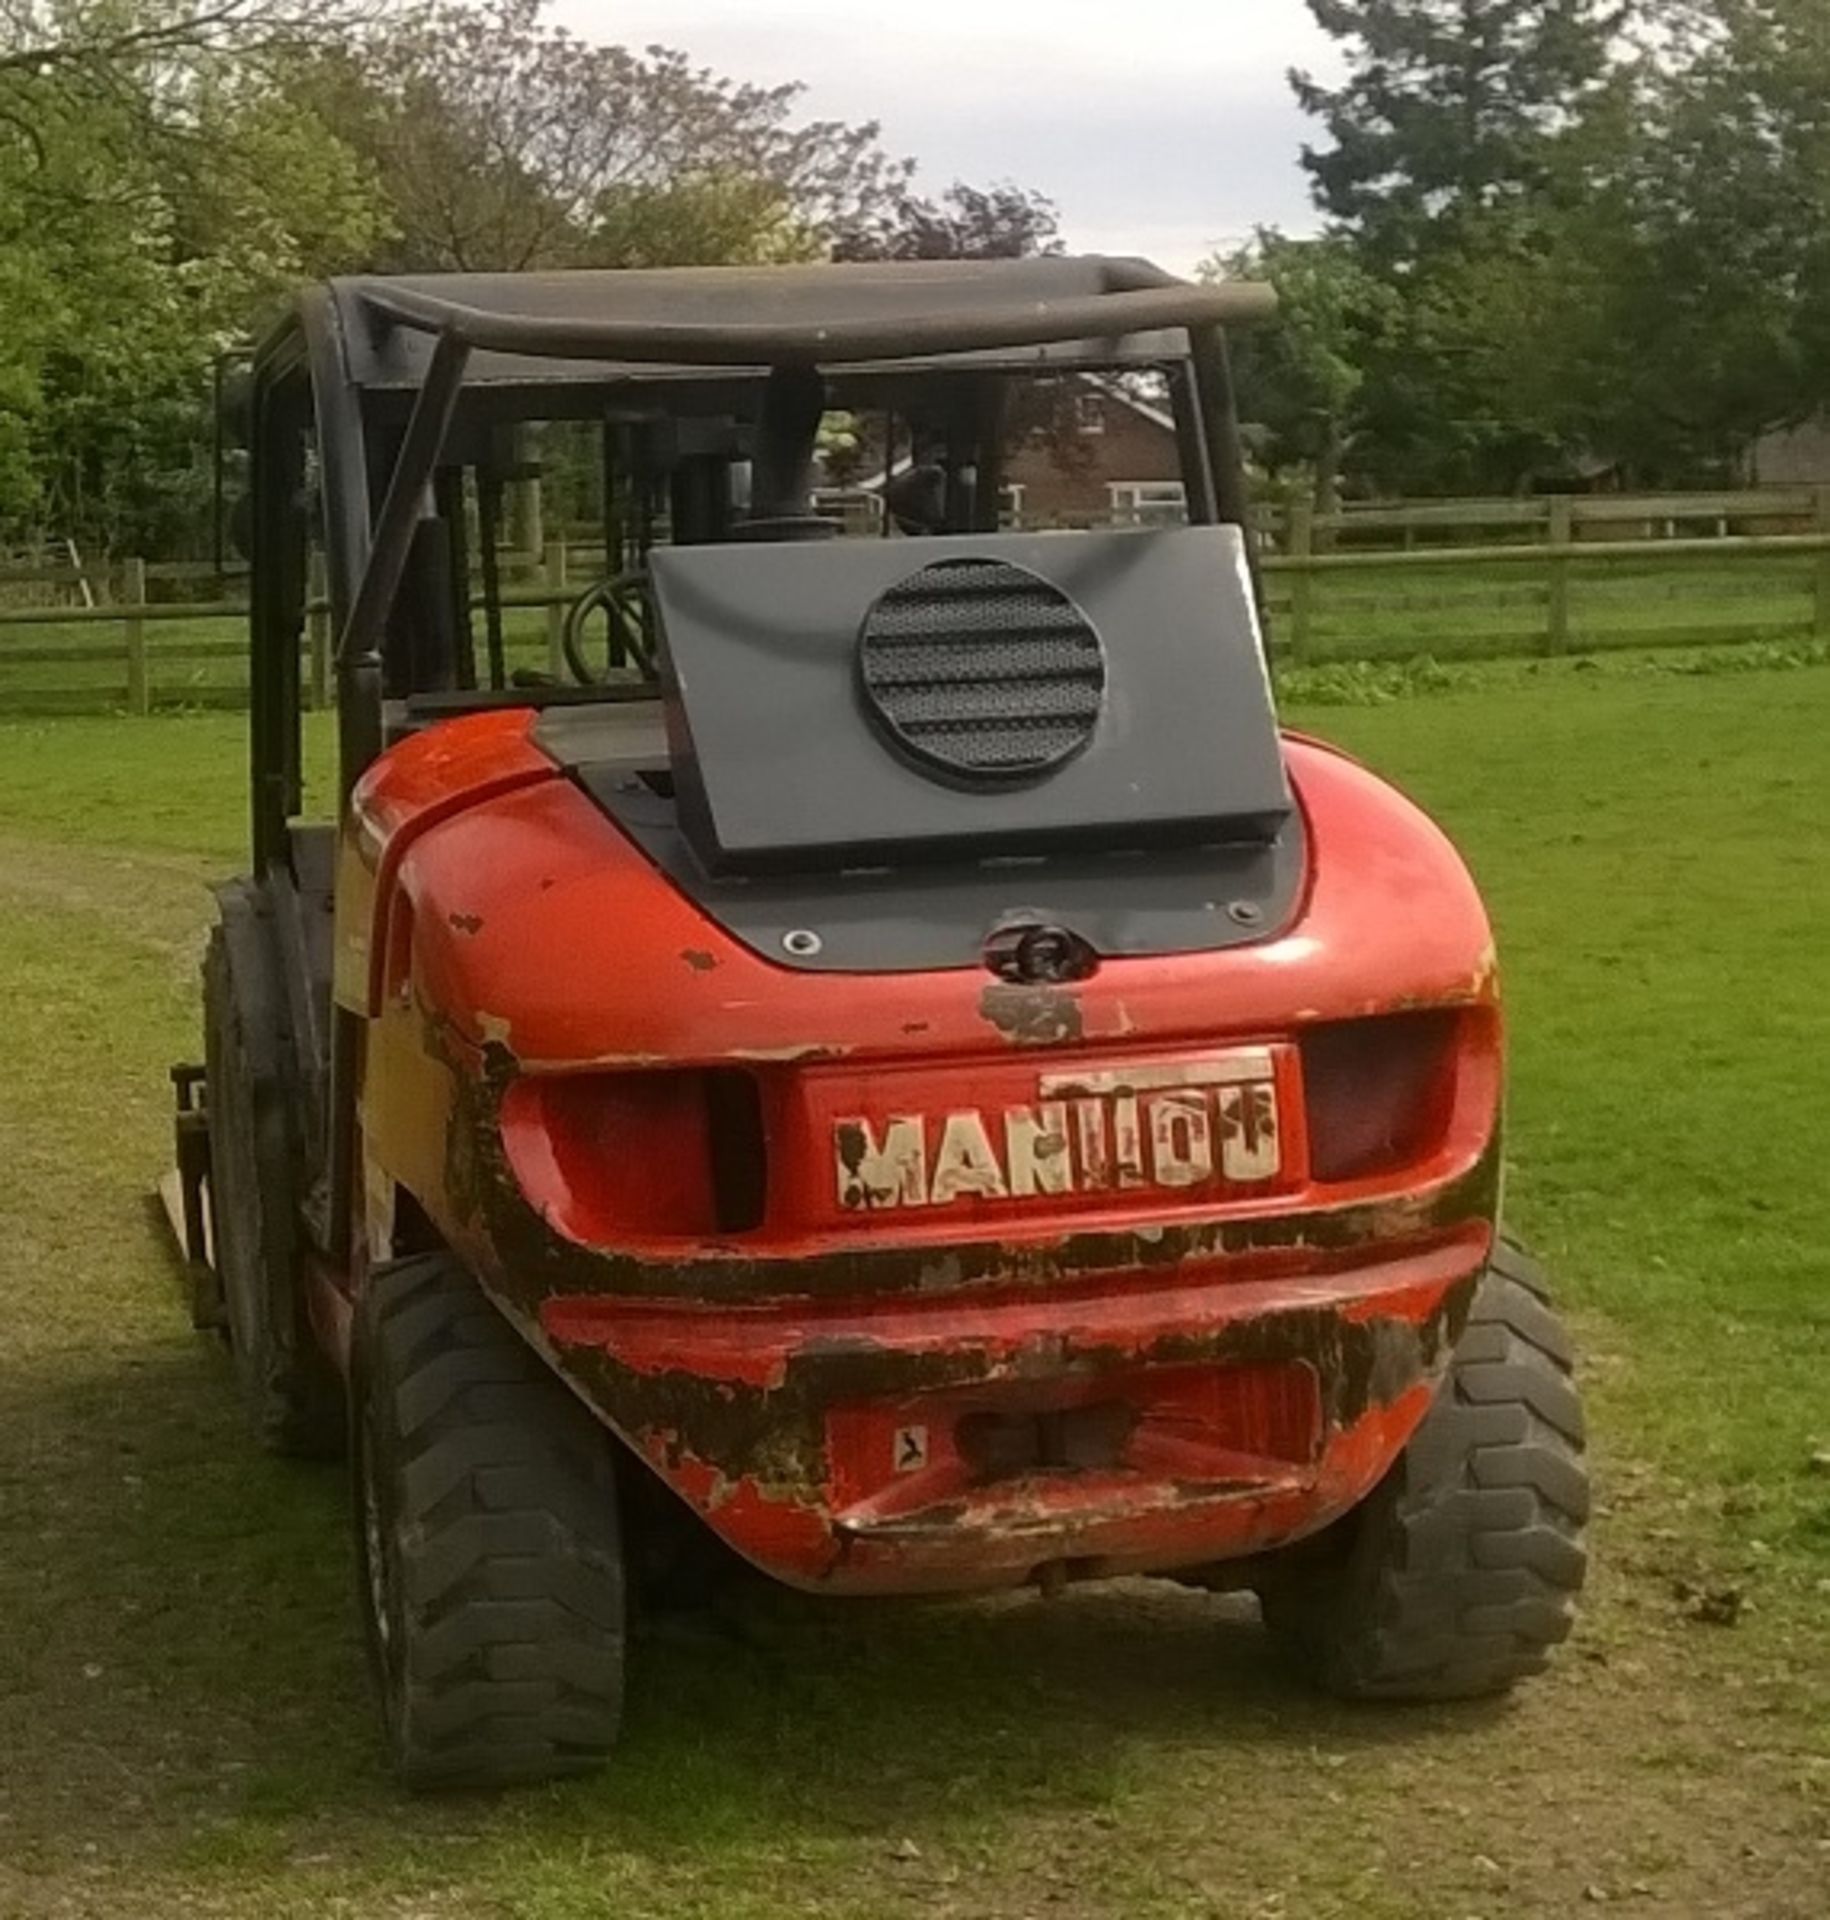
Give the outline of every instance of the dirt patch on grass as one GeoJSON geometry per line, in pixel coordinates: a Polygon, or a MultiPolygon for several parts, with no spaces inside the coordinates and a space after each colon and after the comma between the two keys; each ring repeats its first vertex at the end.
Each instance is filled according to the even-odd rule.
{"type": "Polygon", "coordinates": [[[209,908],[207,888],[219,876],[205,861],[190,855],[115,852],[0,831],[0,907],[19,914],[52,914],[94,922],[115,939],[138,949],[189,959],[199,951],[209,908]]]}

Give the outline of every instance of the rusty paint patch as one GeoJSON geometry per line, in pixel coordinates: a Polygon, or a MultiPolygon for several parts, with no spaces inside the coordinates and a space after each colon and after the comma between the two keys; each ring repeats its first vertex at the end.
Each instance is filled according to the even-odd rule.
{"type": "Polygon", "coordinates": [[[473,936],[482,930],[484,922],[480,915],[453,912],[447,915],[448,924],[456,931],[466,935],[473,936]]]}
{"type": "MultiPolygon", "coordinates": [[[[1014,1245],[996,1240],[937,1248],[851,1248],[802,1259],[697,1249],[680,1262],[660,1263],[568,1242],[525,1200],[508,1161],[500,1127],[500,1101],[518,1066],[500,1043],[469,1073],[452,1047],[453,1100],[445,1169],[457,1243],[517,1321],[539,1320],[543,1305],[565,1295],[630,1301],[628,1356],[611,1350],[621,1313],[609,1310],[601,1338],[544,1342],[577,1392],[753,1557],[792,1578],[827,1580],[851,1549],[833,1532],[833,1409],[906,1402],[932,1394],[1020,1395],[1064,1381],[1174,1367],[1304,1366],[1315,1373],[1323,1432],[1341,1435],[1367,1419],[1383,1429],[1440,1375],[1467,1316],[1476,1276],[1359,1315],[1297,1290],[1245,1317],[1140,1328],[1134,1338],[1089,1329],[1072,1339],[1049,1327],[998,1337],[996,1302],[1057,1284],[1109,1290],[1127,1272],[1142,1286],[1173,1284],[1176,1264],[1218,1255],[1288,1253],[1300,1274],[1328,1273],[1339,1256],[1433,1239],[1493,1216],[1499,1165],[1498,1140],[1465,1175],[1423,1195],[1254,1220],[1208,1220],[1140,1231],[1115,1228],[1014,1245]],[[757,1302],[758,1349],[721,1357],[694,1344],[689,1325],[643,1349],[641,1297],[654,1304],[726,1302],[721,1318],[757,1302]],[[957,1338],[921,1347],[877,1337],[858,1304],[944,1292],[957,1298],[962,1315],[957,1338]],[[769,1343],[770,1300],[798,1332],[769,1343]]],[[[1164,1560],[1149,1501],[1098,1524],[1138,1524],[1133,1551],[1141,1563],[1164,1560]]],[[[974,1568],[1012,1549],[1011,1519],[986,1531],[975,1523],[974,1568]]],[[[1209,1516],[1190,1561],[1225,1551],[1229,1533],[1209,1516]]],[[[890,1562],[869,1561],[843,1577],[882,1578],[890,1562]]],[[[1318,1494],[1285,1496],[1315,1513],[1318,1494]]],[[[899,1557],[903,1550],[883,1540],[875,1551],[899,1557]]]]}
{"type": "Polygon", "coordinates": [[[1026,985],[992,983],[982,991],[979,1002],[980,1014],[1012,1044],[1042,1046],[1077,1043],[1083,1036],[1084,1022],[1079,996],[1061,987],[1046,984],[1026,985]]]}
{"type": "Polygon", "coordinates": [[[1168,1366],[1226,1369],[1302,1365],[1314,1370],[1320,1389],[1320,1410],[1326,1431],[1340,1432],[1442,1373],[1465,1321],[1478,1276],[1451,1286],[1425,1320],[1350,1320],[1331,1305],[1293,1306],[1193,1333],[1142,1340],[1133,1345],[1076,1345],[1069,1354],[1051,1337],[1006,1348],[980,1338],[917,1352],[897,1351],[858,1333],[811,1336],[788,1355],[784,1370],[763,1386],[681,1370],[640,1371],[599,1345],[559,1346],[558,1363],[582,1393],[621,1429],[668,1434],[670,1458],[686,1453],[715,1467],[726,1481],[751,1483],[768,1496],[803,1506],[824,1506],[829,1472],[827,1414],[834,1407],[895,1403],[983,1388],[990,1407],[1015,1383],[1109,1374],[1131,1376],[1168,1366]]]}
{"type": "Polygon", "coordinates": [[[702,973],[714,970],[719,964],[716,955],[706,949],[686,948],[681,951],[680,957],[690,969],[702,973]]]}
{"type": "MultiPolygon", "coordinates": [[[[944,1539],[850,1541],[835,1525],[833,1410],[965,1395],[991,1406],[1063,1383],[1174,1368],[1302,1367],[1313,1372],[1324,1435],[1379,1430],[1355,1456],[1361,1490],[1410,1428],[1399,1416],[1439,1379],[1469,1311],[1477,1276],[1393,1297],[1385,1311],[1348,1312],[1349,1302],[1305,1297],[1300,1288],[1233,1318],[1064,1334],[1050,1324],[997,1335],[998,1302],[1059,1282],[1111,1291],[1106,1278],[1129,1272],[1141,1286],[1174,1286],[1174,1264],[1211,1255],[1290,1252],[1299,1277],[1333,1270],[1329,1256],[1435,1238],[1492,1215],[1499,1169],[1498,1142],[1462,1177],[1424,1195],[1257,1220],[1223,1220],[1073,1234],[1050,1242],[849,1250],[798,1259],[709,1253],[664,1265],[568,1242],[525,1200],[506,1157],[499,1108],[518,1066],[504,1044],[486,1048],[481,1064],[431,1019],[426,1039],[454,1072],[445,1171],[457,1243],[517,1321],[540,1323],[542,1306],[560,1296],[594,1296],[606,1305],[601,1335],[540,1341],[581,1396],[752,1557],[794,1580],[909,1583],[929,1548],[949,1584],[981,1584],[985,1567],[1023,1564],[1019,1535],[1045,1540],[1051,1525],[1014,1507],[975,1513],[969,1547],[944,1539]],[[877,1336],[861,1305],[937,1289],[959,1296],[958,1337],[925,1346],[877,1336]],[[642,1345],[643,1295],[663,1321],[663,1303],[725,1301],[721,1321],[755,1301],[757,1340],[701,1347],[688,1324],[642,1345]],[[631,1337],[627,1356],[613,1349],[618,1325],[631,1337]],[[780,1322],[788,1335],[770,1341],[764,1326],[780,1322]]],[[[1118,1544],[1140,1565],[1209,1559],[1238,1539],[1260,1547],[1273,1522],[1217,1520],[1209,1502],[1274,1498],[1285,1530],[1304,1514],[1338,1511],[1347,1482],[1331,1454],[1294,1472],[1324,1479],[1268,1491],[1165,1480],[1137,1502],[1061,1513],[1059,1529],[1136,1525],[1118,1544]],[[1162,1530],[1161,1513],[1194,1509],[1187,1537],[1162,1530]]]]}
{"type": "MultiPolygon", "coordinates": [[[[1498,1138],[1468,1171],[1432,1190],[1343,1207],[1292,1211],[1268,1217],[1211,1219],[1138,1229],[1103,1227],[1036,1241],[989,1239],[935,1247],[846,1248],[801,1258],[693,1249],[678,1261],[661,1262],[564,1240],[527,1201],[507,1160],[499,1123],[500,1095],[516,1068],[505,1047],[486,1049],[482,1076],[455,1073],[455,1103],[447,1146],[448,1190],[459,1214],[483,1225],[503,1290],[531,1310],[551,1295],[601,1295],[676,1300],[891,1296],[988,1287],[1026,1290],[1118,1272],[1167,1270],[1189,1260],[1282,1253],[1323,1257],[1433,1236],[1495,1217],[1501,1156],[1498,1138]]],[[[862,1138],[849,1144],[862,1162],[862,1138]]]]}

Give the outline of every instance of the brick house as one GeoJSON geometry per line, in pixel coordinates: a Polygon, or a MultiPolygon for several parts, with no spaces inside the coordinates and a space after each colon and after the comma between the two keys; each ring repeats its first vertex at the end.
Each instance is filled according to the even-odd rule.
{"type": "Polygon", "coordinates": [[[1006,456],[1006,511],[1017,524],[1037,527],[1178,522],[1184,517],[1185,499],[1174,422],[1168,411],[1138,397],[1115,382],[1085,380],[1073,397],[1069,418],[1055,435],[1035,435],[1006,456]]]}
{"type": "MultiPolygon", "coordinates": [[[[1037,430],[1005,453],[1004,517],[1008,525],[1027,528],[1176,524],[1184,518],[1185,496],[1173,417],[1168,411],[1111,380],[1088,377],[1077,381],[1051,430],[1037,430]]],[[[874,517],[883,481],[880,437],[867,475],[849,486],[821,490],[821,508],[849,520],[874,517]]],[[[909,465],[906,455],[897,461],[898,474],[909,465]]]]}

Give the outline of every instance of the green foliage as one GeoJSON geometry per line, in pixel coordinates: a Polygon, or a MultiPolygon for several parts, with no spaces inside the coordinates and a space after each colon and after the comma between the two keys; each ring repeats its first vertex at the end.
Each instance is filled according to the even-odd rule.
{"type": "Polygon", "coordinates": [[[788,264],[820,257],[820,240],[781,182],[727,165],[684,172],[652,185],[619,187],[599,195],[581,249],[589,262],[629,267],[788,264]]]}
{"type": "Polygon", "coordinates": [[[906,191],[910,165],[882,153],[875,126],[797,120],[799,86],[753,86],[719,77],[671,49],[593,45],[550,23],[544,0],[429,0],[302,51],[285,78],[286,89],[367,161],[386,189],[394,231],[374,264],[391,271],[464,271],[624,265],[750,263],[807,258],[823,252],[831,237],[906,191]]]}
{"type": "Polygon", "coordinates": [[[1734,648],[1711,649],[1659,662],[1659,669],[1688,677],[1701,677],[1822,668],[1830,664],[1830,642],[1821,640],[1765,641],[1734,648]]]}
{"type": "Polygon", "coordinates": [[[1376,263],[1388,268],[1416,262],[1454,239],[1460,227],[1501,209],[1568,192],[1578,183],[1579,130],[1613,80],[1613,46],[1629,9],[1610,0],[1308,0],[1318,25],[1346,45],[1351,71],[1343,85],[1329,90],[1301,72],[1291,77],[1300,103],[1321,120],[1333,144],[1304,150],[1318,202],[1331,217],[1353,228],[1376,263]]]}
{"type": "Polygon", "coordinates": [[[1635,199],[1641,242],[1627,287],[1627,321],[1651,350],[1623,366],[1623,395],[1667,458],[1732,455],[1763,427],[1800,420],[1821,406],[1830,390],[1830,29],[1820,0],[1719,0],[1715,21],[1686,62],[1663,78],[1658,117],[1647,138],[1635,199]]]}
{"type": "MultiPolygon", "coordinates": [[[[1290,310],[1340,345],[1356,377],[1345,453],[1353,480],[1378,491],[1464,493],[1572,483],[1610,466],[1643,485],[1706,481],[1733,474],[1760,431],[1810,416],[1830,389],[1830,51],[1820,0],[1642,0],[1630,7],[1589,0],[1310,0],[1318,22],[1342,41],[1348,76],[1333,89],[1293,75],[1298,94],[1330,138],[1306,154],[1319,206],[1333,219],[1322,249],[1345,260],[1318,289],[1278,260],[1289,243],[1260,237],[1261,261],[1287,281],[1290,310]],[[1387,298],[1341,305],[1342,273],[1370,278],[1387,298]]],[[[1287,382],[1272,382],[1266,417],[1273,445],[1289,443],[1287,382]]]]}
{"type": "Polygon", "coordinates": [[[1278,693],[1281,701],[1318,707],[1357,707],[1382,706],[1401,699],[1449,691],[1469,684],[1468,670],[1443,666],[1427,654],[1410,660],[1338,661],[1311,667],[1284,666],[1277,674],[1278,693]]]}
{"type": "Polygon", "coordinates": [[[165,6],[120,0],[0,21],[16,37],[0,41],[0,121],[15,137],[0,143],[0,281],[8,323],[0,331],[0,393],[10,402],[0,440],[0,516],[17,532],[70,532],[90,546],[182,553],[209,491],[207,401],[211,359],[241,336],[251,318],[301,278],[351,264],[373,245],[384,224],[378,188],[357,157],[313,117],[274,90],[267,64],[200,38],[175,43],[188,19],[165,6]],[[32,66],[23,35],[35,28],[51,36],[32,66]]]}
{"type": "Polygon", "coordinates": [[[920,258],[1044,251],[1058,246],[1050,203],[1016,185],[955,186],[937,203],[912,193],[912,164],[884,153],[875,127],[799,117],[800,88],[729,81],[670,49],[592,45],[552,23],[543,0],[435,0],[377,11],[348,0],[0,0],[0,493],[0,539],[74,534],[86,547],[177,555],[202,548],[210,496],[210,367],[299,282],[345,270],[417,271],[774,263],[845,255],[920,258]]]}
{"type": "Polygon", "coordinates": [[[1532,683],[1566,686],[1572,681],[1643,679],[1662,677],[1701,678],[1800,671],[1830,666],[1830,644],[1810,638],[1785,641],[1748,641],[1667,651],[1608,651],[1555,658],[1468,659],[1444,662],[1426,653],[1403,659],[1379,658],[1331,660],[1317,665],[1280,665],[1275,674],[1280,704],[1316,708],[1373,708],[1422,697],[1467,693],[1497,696],[1532,683]]]}
{"type": "Polygon", "coordinates": [[[1253,424],[1255,458],[1274,478],[1297,465],[1312,471],[1318,503],[1325,512],[1331,506],[1340,470],[1365,427],[1366,369],[1393,328],[1401,322],[1403,307],[1398,292],[1368,269],[1353,242],[1338,234],[1302,241],[1262,228],[1252,243],[1230,255],[1216,256],[1198,270],[1202,279],[1261,278],[1276,286],[1282,303],[1278,326],[1244,332],[1233,348],[1242,416],[1253,424]]]}

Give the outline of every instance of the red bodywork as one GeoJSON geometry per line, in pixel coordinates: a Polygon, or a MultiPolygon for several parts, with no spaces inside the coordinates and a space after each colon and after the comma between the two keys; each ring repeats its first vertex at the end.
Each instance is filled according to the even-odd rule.
{"type": "MultiPolygon", "coordinates": [[[[1309,873],[1291,924],[1230,950],[1110,961],[1073,987],[1007,987],[980,969],[861,976],[799,970],[759,957],[683,896],[530,738],[531,714],[507,710],[448,722],[395,746],[362,781],[344,834],[337,900],[339,1002],[366,1017],[361,1112],[370,1252],[386,1256],[412,1210],[468,1260],[494,1296],[599,1415],[736,1549],[785,1581],[846,1591],[976,1588],[1038,1577],[1190,1567],[1270,1549],[1338,1518],[1377,1483],[1429,1404],[1491,1245],[1497,1200],[1500,1033],[1490,931],[1475,889],[1450,844],[1411,804],[1343,755],[1296,737],[1285,748],[1308,833],[1309,873]],[[1207,1090],[1256,1075],[1244,1100],[1207,1090]]],[[[326,1295],[333,1333],[348,1300],[326,1295]]]]}

